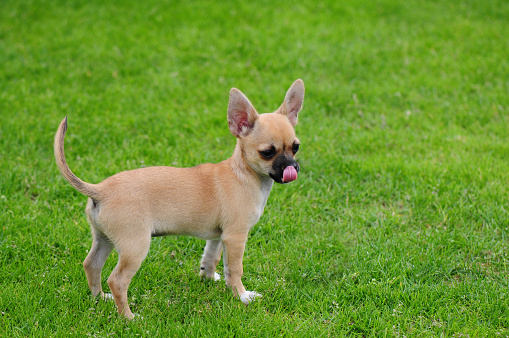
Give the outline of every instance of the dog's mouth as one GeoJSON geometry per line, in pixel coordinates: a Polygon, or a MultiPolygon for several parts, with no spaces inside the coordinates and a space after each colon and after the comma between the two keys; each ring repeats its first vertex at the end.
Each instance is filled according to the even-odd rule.
{"type": "Polygon", "coordinates": [[[297,171],[295,167],[293,166],[289,166],[284,169],[283,174],[282,181],[286,183],[292,182],[293,181],[297,179],[297,171]]]}
{"type": "Polygon", "coordinates": [[[287,166],[284,170],[280,169],[277,173],[270,173],[269,176],[277,183],[282,184],[286,184],[291,182],[297,179],[297,174],[299,170],[299,165],[296,163],[295,165],[291,165],[287,166]]]}

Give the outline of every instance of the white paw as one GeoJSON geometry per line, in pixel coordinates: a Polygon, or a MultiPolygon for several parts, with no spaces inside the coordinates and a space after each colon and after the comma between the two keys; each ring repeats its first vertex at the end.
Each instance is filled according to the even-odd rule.
{"type": "Polygon", "coordinates": [[[129,320],[142,320],[144,319],[141,315],[134,313],[129,314],[131,315],[126,315],[125,318],[129,320]]]}
{"type": "Polygon", "coordinates": [[[256,292],[252,291],[246,291],[246,292],[241,295],[240,294],[240,299],[243,303],[247,305],[251,302],[257,298],[262,297],[262,295],[256,292]]]}
{"type": "Polygon", "coordinates": [[[102,293],[101,295],[101,299],[106,301],[110,301],[115,299],[114,298],[112,294],[110,293],[102,293]]]}
{"type": "Polygon", "coordinates": [[[204,271],[201,271],[200,273],[200,277],[204,279],[209,279],[214,281],[218,281],[221,280],[221,275],[216,272],[214,272],[214,275],[210,277],[205,274],[204,271]]]}

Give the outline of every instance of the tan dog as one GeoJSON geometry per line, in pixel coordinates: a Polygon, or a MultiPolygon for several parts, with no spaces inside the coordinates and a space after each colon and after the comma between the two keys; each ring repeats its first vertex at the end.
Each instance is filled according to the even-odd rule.
{"type": "Polygon", "coordinates": [[[246,305],[261,294],[246,290],[241,281],[243,273],[242,259],[249,230],[256,224],[262,214],[274,181],[285,184],[296,179],[299,167],[295,160],[295,154],[299,148],[299,141],[295,135],[294,128],[298,121],[298,114],[302,107],[304,95],[304,83],[297,79],[288,91],[282,105],[273,113],[259,115],[242,92],[234,88],[230,92],[227,117],[230,131],[238,140],[231,158],[216,164],[207,163],[193,168],[151,167],[121,172],[97,184],[86,183],[72,173],[67,164],[64,154],[64,140],[67,127],[67,117],[62,121],[55,136],[54,151],[58,167],[65,178],[74,188],[89,197],[86,210],[93,237],[92,247],[83,264],[92,295],[114,299],[119,313],[130,319],[134,317],[128,305],[127,292],[131,280],[147,255],[152,237],[164,235],[191,235],[207,240],[200,266],[200,276],[216,280],[221,279],[215,271],[223,250],[224,271],[226,284],[232,288],[234,295],[238,295],[246,305]],[[104,294],[101,285],[101,271],[113,247],[119,252],[119,262],[107,280],[112,294],[104,294]]]}

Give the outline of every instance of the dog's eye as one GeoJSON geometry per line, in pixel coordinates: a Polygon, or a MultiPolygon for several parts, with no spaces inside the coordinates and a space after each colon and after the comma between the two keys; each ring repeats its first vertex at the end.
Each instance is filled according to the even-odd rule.
{"type": "Polygon", "coordinates": [[[292,147],[292,151],[294,155],[295,154],[298,152],[300,144],[296,143],[294,143],[292,147]]]}
{"type": "Polygon", "coordinates": [[[274,147],[270,147],[272,148],[263,151],[259,151],[260,155],[265,159],[270,159],[276,155],[276,149],[274,147]]]}

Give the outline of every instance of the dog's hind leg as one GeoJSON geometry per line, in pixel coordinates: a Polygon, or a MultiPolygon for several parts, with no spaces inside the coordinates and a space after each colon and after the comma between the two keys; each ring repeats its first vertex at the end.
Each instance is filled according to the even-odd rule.
{"type": "Polygon", "coordinates": [[[105,235],[92,226],[93,243],[91,249],[83,263],[89,287],[94,298],[101,294],[101,297],[106,299],[111,297],[111,295],[103,293],[101,283],[101,271],[107,258],[112,251],[113,245],[105,235]]]}
{"type": "Polygon", "coordinates": [[[222,242],[219,238],[218,240],[207,240],[200,266],[200,276],[203,278],[207,278],[212,279],[215,281],[220,280],[220,275],[215,272],[216,267],[220,260],[222,251],[222,242]]]}
{"type": "Polygon", "coordinates": [[[151,237],[150,233],[145,236],[132,236],[127,240],[116,243],[116,248],[119,254],[119,259],[115,268],[108,279],[108,284],[113,295],[119,313],[129,319],[133,319],[134,315],[129,308],[127,293],[129,285],[133,277],[139,269],[149,250],[151,237]]]}

